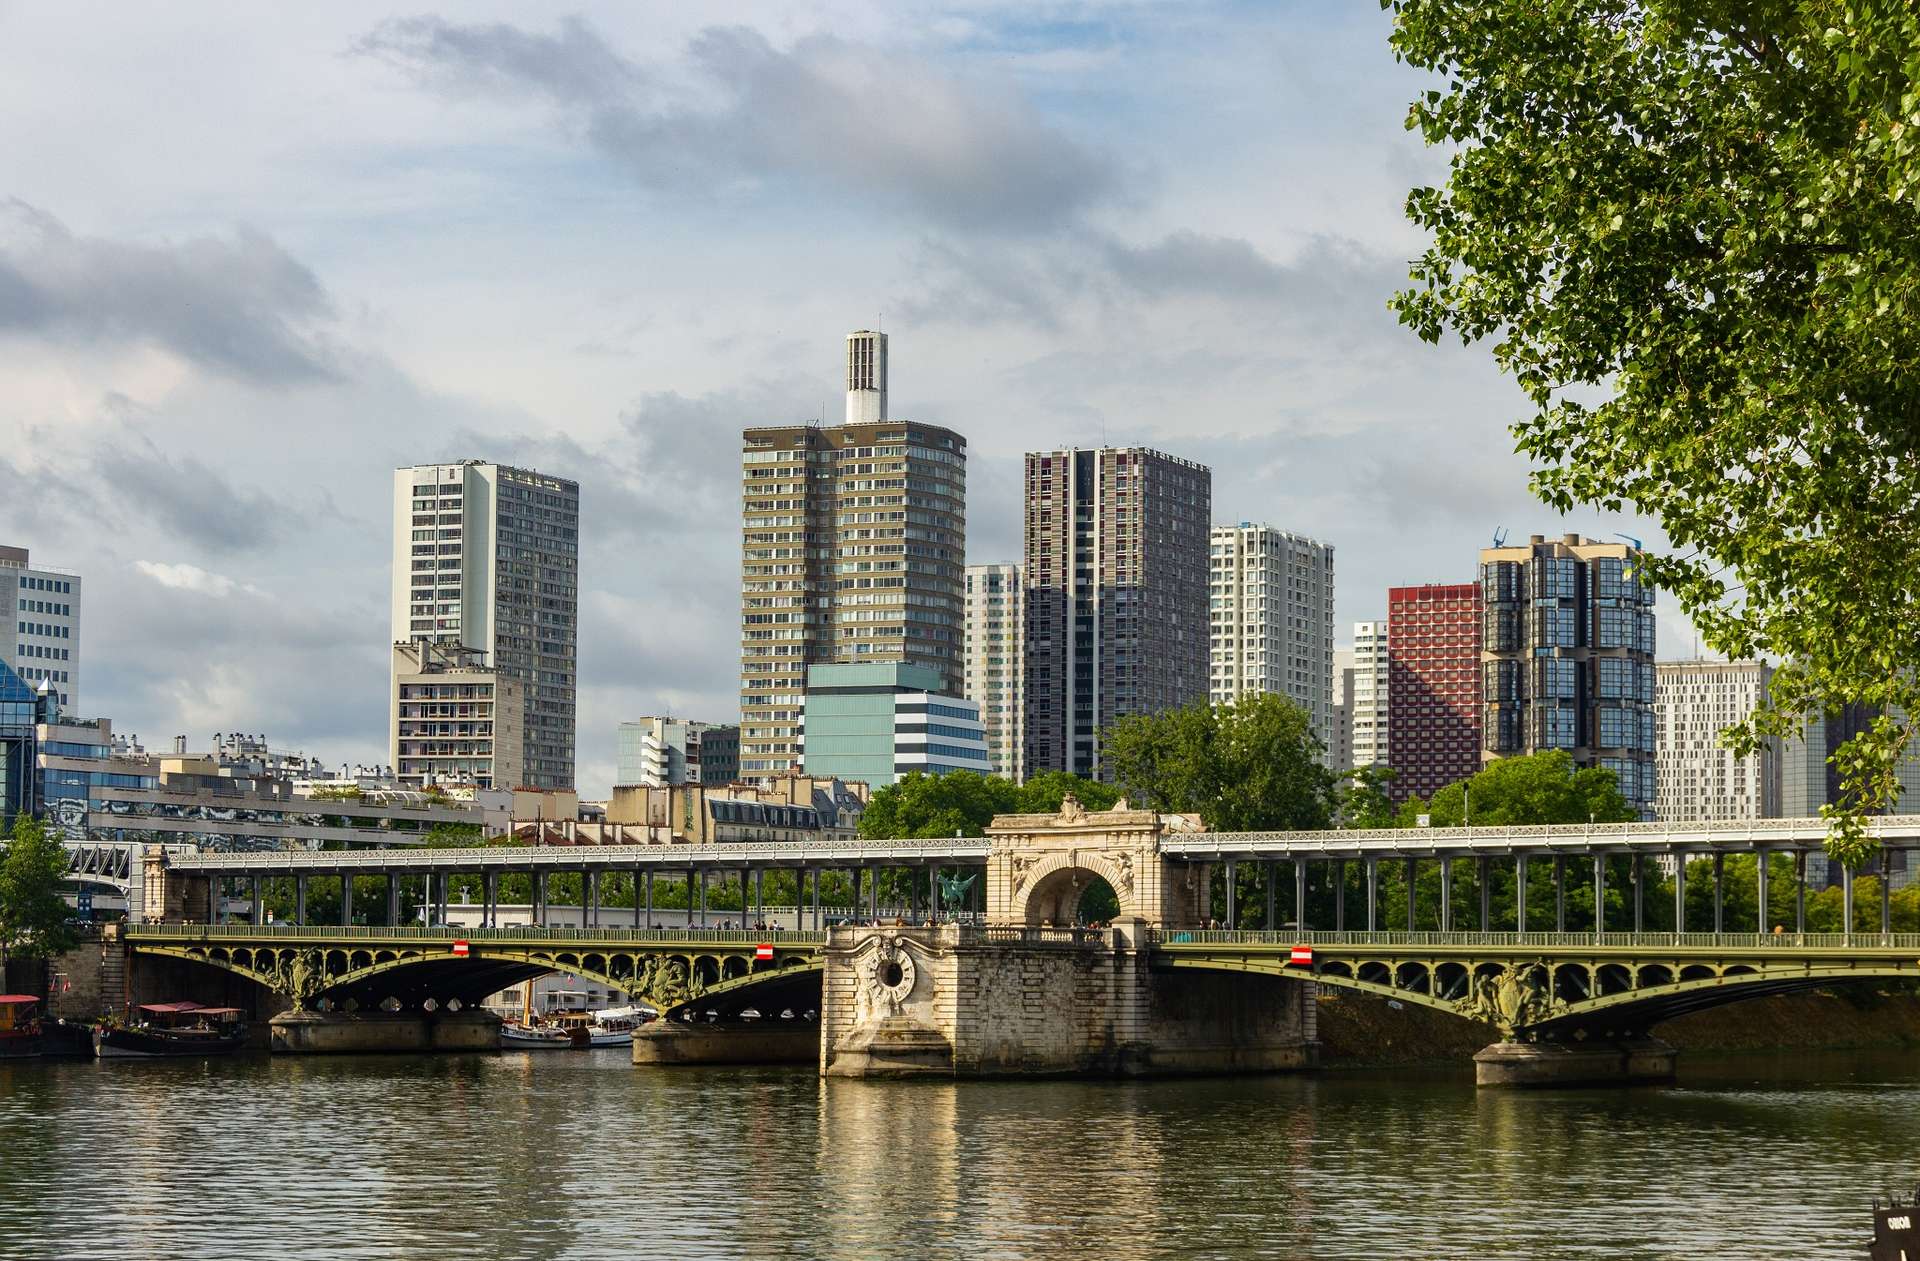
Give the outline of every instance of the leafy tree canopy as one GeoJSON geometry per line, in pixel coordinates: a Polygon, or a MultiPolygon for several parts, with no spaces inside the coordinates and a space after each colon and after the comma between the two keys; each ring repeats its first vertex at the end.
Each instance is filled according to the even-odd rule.
{"type": "Polygon", "coordinates": [[[1614,771],[1595,767],[1577,768],[1566,751],[1555,750],[1535,754],[1498,759],[1470,778],[1439,789],[1428,802],[1414,796],[1402,805],[1398,823],[1404,827],[1414,826],[1420,814],[1429,814],[1432,827],[1455,827],[1469,821],[1475,826],[1633,822],[1639,815],[1620,791],[1614,771]],[[1464,814],[1470,805],[1470,820],[1464,814]]]}
{"type": "Polygon", "coordinates": [[[1632,507],[1661,520],[1673,552],[1644,560],[1643,575],[1674,594],[1716,651],[1784,660],[1768,705],[1727,734],[1742,753],[1845,701],[1891,714],[1835,755],[1844,785],[1828,849],[1854,865],[1873,851],[1859,816],[1897,799],[1896,766],[1920,714],[1920,327],[1920,8],[1901,0],[1386,0],[1397,56],[1445,81],[1413,102],[1408,126],[1452,153],[1444,187],[1413,189],[1406,209],[1432,239],[1394,307],[1422,338],[1486,339],[1533,407],[1514,427],[1520,451],[1535,460],[1534,490],[1555,509],[1632,507]]]}
{"type": "Polygon", "coordinates": [[[1104,735],[1103,758],[1134,805],[1166,811],[1197,814],[1215,831],[1324,828],[1331,825],[1335,780],[1324,764],[1324,749],[1313,732],[1307,712],[1280,695],[1262,694],[1217,708],[1203,701],[1187,707],[1121,719],[1104,735]]]}
{"type": "Polygon", "coordinates": [[[9,838],[0,857],[0,961],[10,955],[42,957],[74,948],[78,937],[68,922],[72,912],[59,893],[68,876],[69,862],[64,846],[42,821],[23,813],[16,815],[9,838]]]}
{"type": "Polygon", "coordinates": [[[1057,812],[1065,793],[1073,793],[1089,811],[1107,809],[1118,799],[1117,788],[1060,771],[1037,775],[1018,787],[1008,780],[963,770],[933,775],[914,772],[874,792],[861,818],[859,830],[862,837],[928,839],[958,836],[979,837],[996,814],[1057,812]]]}

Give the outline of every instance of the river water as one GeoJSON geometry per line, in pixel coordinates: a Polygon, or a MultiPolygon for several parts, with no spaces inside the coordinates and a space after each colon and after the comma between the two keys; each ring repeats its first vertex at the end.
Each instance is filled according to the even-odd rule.
{"type": "Polygon", "coordinates": [[[1152,1082],[826,1083],[806,1069],[634,1069],[620,1051],[426,1057],[271,1058],[262,1054],[207,1062],[0,1062],[0,1258],[181,1258],[1149,1258],[1810,1258],[1863,1256],[1872,1190],[1920,1178],[1920,1065],[1907,1055],[1793,1056],[1693,1062],[1677,1087],[1626,1091],[1476,1092],[1468,1074],[1379,1072],[1152,1082]]]}

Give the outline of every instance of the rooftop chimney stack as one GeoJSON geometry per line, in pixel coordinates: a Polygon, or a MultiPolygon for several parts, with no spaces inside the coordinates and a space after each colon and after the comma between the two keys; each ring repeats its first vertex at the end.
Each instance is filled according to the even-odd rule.
{"type": "Polygon", "coordinates": [[[845,424],[873,423],[887,419],[887,336],[882,332],[860,329],[847,335],[847,382],[845,412],[845,424]]]}

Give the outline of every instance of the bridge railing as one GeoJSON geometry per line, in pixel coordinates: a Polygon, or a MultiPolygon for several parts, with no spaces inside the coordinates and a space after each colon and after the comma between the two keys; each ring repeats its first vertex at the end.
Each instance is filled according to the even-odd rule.
{"type": "Polygon", "coordinates": [[[190,923],[142,923],[127,926],[129,940],[218,940],[282,942],[363,940],[448,942],[501,940],[519,942],[532,940],[614,942],[715,942],[790,945],[822,945],[827,937],[825,930],[689,928],[658,929],[537,927],[468,928],[405,926],[255,926],[243,924],[213,925],[190,923]]]}
{"type": "Polygon", "coordinates": [[[976,931],[985,942],[1030,945],[1057,945],[1080,946],[1105,944],[1110,934],[1104,930],[1078,927],[991,926],[963,929],[963,938],[976,931]]]}
{"type": "Polygon", "coordinates": [[[1719,933],[1629,932],[1625,933],[1493,932],[1423,932],[1284,930],[1156,929],[1150,935],[1152,946],[1231,945],[1270,946],[1280,950],[1300,945],[1333,948],[1362,947],[1449,948],[1458,947],[1587,951],[1610,948],[1642,949],[1657,948],[1784,951],[1879,948],[1920,951],[1920,933],[1719,933]]]}

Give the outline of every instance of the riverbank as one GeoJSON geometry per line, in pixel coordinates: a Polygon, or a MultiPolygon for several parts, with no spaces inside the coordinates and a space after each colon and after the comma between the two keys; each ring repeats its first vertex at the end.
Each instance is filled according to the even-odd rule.
{"type": "MultiPolygon", "coordinates": [[[[1715,1052],[1797,1049],[1841,1050],[1892,1047],[1920,1047],[1920,995],[1869,983],[1744,1001],[1674,1019],[1655,1027],[1654,1034],[1682,1051],[1715,1052]]],[[[1436,1063],[1465,1064],[1478,1049],[1501,1039],[1496,1029],[1417,1005],[1356,993],[1322,991],[1318,1005],[1322,1066],[1330,1068],[1367,1068],[1436,1063]]]]}

